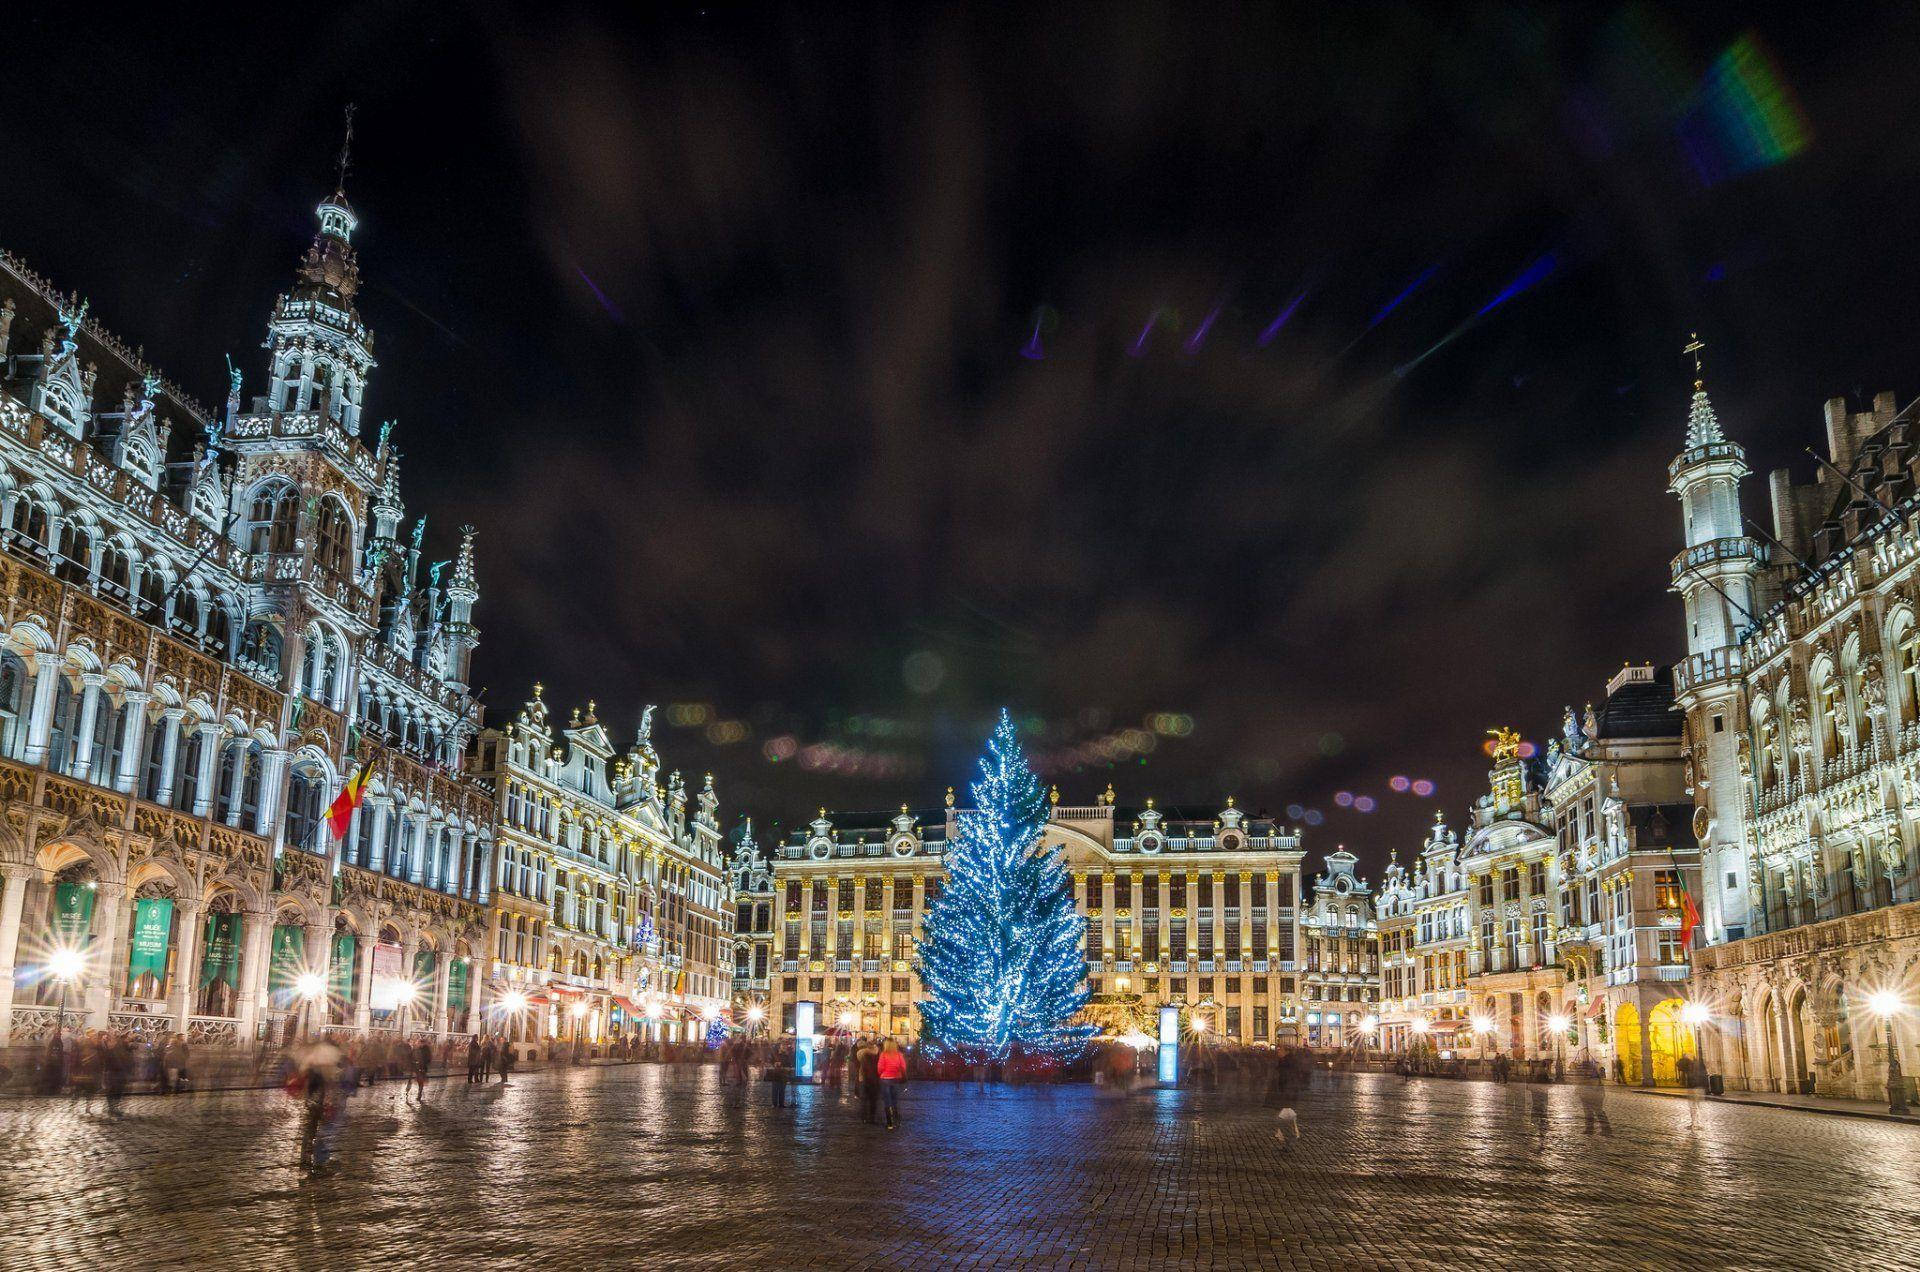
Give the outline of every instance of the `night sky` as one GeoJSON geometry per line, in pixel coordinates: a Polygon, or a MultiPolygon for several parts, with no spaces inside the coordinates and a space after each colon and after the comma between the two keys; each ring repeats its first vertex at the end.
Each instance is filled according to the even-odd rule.
{"type": "Polygon", "coordinates": [[[1680,348],[1699,329],[1718,413],[1761,471],[1790,462],[1805,480],[1827,396],[1915,390],[1920,16],[1912,7],[1716,17],[1678,6],[1322,7],[1300,20],[1175,5],[927,17],[905,8],[680,6],[473,8],[385,3],[288,8],[283,21],[30,10],[9,15],[0,239],[208,402],[222,397],[229,350],[261,388],[263,324],[331,187],[343,105],[359,110],[349,183],[377,357],[368,413],[397,420],[406,495],[438,560],[464,520],[481,528],[478,683],[497,722],[541,679],[559,709],[593,698],[623,736],[653,700],[669,765],[718,772],[727,814],[753,813],[764,842],[824,804],[838,811],[932,804],[960,782],[999,704],[1035,721],[1031,746],[1073,804],[1114,783],[1123,803],[1318,811],[1310,848],[1349,844],[1371,869],[1485,789],[1485,729],[1510,722],[1542,741],[1626,659],[1670,661],[1681,651],[1680,607],[1665,585],[1681,531],[1664,473],[1682,438],[1692,369],[1680,348]],[[1432,798],[1390,790],[1394,775],[1436,783],[1432,798]],[[1371,815],[1337,805],[1341,790],[1378,801],[1371,815]]]}

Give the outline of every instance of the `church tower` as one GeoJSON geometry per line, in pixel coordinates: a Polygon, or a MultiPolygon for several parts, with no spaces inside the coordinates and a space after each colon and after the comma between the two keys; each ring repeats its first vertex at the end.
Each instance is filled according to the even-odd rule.
{"type": "Polygon", "coordinates": [[[1676,701],[1687,717],[1688,765],[1696,810],[1693,829],[1702,849],[1702,923],[1707,943],[1740,939],[1750,933],[1745,840],[1748,820],[1748,789],[1742,772],[1739,741],[1747,727],[1745,692],[1741,676],[1740,638],[1756,620],[1755,576],[1762,559],[1762,547],[1744,532],[1740,506],[1740,483],[1749,473],[1742,447],[1726,438],[1704,388],[1699,354],[1703,346],[1696,335],[1685,349],[1694,359],[1696,375],[1684,449],[1669,465],[1669,489],[1682,503],[1684,550],[1672,560],[1670,587],[1683,596],[1687,629],[1687,655],[1675,668],[1676,701]]]}

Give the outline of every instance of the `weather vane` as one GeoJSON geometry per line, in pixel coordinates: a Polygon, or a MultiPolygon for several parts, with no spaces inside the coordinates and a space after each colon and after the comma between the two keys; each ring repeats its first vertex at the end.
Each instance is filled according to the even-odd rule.
{"type": "Polygon", "coordinates": [[[1692,356],[1696,375],[1695,388],[1703,387],[1703,366],[1700,352],[1706,347],[1697,332],[1690,333],[1690,342],[1684,347],[1683,352],[1692,356]]]}

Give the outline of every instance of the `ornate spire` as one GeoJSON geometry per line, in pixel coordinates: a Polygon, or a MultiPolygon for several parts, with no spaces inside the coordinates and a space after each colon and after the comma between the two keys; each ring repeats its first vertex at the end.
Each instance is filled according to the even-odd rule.
{"type": "Polygon", "coordinates": [[[471,594],[476,600],[478,596],[474,562],[474,542],[477,530],[470,524],[460,527],[461,541],[448,593],[462,592],[471,594]]]}
{"type": "Polygon", "coordinates": [[[1687,430],[1688,449],[1725,441],[1725,436],[1704,388],[1703,369],[1700,354],[1705,347],[1697,333],[1692,333],[1690,343],[1682,350],[1693,357],[1695,373],[1694,389],[1687,430]]]}

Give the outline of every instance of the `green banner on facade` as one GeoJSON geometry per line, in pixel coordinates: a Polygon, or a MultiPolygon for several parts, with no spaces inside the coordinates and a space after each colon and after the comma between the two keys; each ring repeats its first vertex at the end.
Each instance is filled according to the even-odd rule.
{"type": "Polygon", "coordinates": [[[437,955],[435,951],[427,949],[416,950],[412,971],[412,979],[422,1000],[429,999],[433,991],[437,966],[437,955]]]}
{"type": "Polygon", "coordinates": [[[469,1006],[468,967],[467,960],[456,958],[450,963],[448,979],[448,999],[450,1012],[457,1013],[466,1011],[469,1006]]]}
{"type": "Polygon", "coordinates": [[[305,965],[304,929],[296,925],[281,924],[274,927],[272,931],[268,986],[270,993],[291,992],[305,965]]]}
{"type": "Polygon", "coordinates": [[[355,962],[357,943],[354,933],[342,932],[335,935],[332,945],[332,954],[328,976],[329,993],[335,1006],[343,1010],[350,1008],[355,998],[355,962]]]}
{"type": "Polygon", "coordinates": [[[83,949],[88,943],[97,891],[91,885],[83,883],[62,883],[55,886],[51,932],[52,940],[56,947],[83,949]]]}
{"type": "Polygon", "coordinates": [[[167,967],[174,903],[171,898],[150,898],[137,901],[127,976],[127,993],[133,997],[157,998],[165,994],[167,967]]]}
{"type": "Polygon", "coordinates": [[[203,990],[217,981],[227,986],[238,988],[243,915],[237,914],[215,914],[207,916],[198,988],[203,990]]]}

